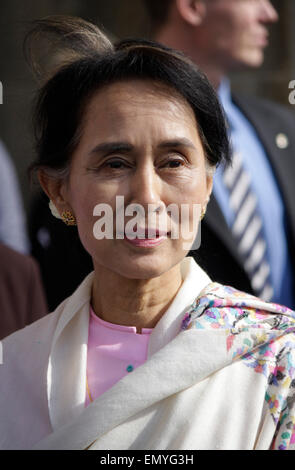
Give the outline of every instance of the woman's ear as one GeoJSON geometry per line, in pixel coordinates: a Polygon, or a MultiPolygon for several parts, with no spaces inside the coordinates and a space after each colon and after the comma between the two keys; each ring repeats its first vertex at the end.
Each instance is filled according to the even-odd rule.
{"type": "Polygon", "coordinates": [[[180,15],[184,21],[192,26],[197,26],[202,23],[206,13],[206,8],[204,0],[176,0],[176,7],[180,15]]]}
{"type": "Polygon", "coordinates": [[[206,176],[207,187],[208,201],[209,201],[212,191],[213,187],[213,180],[214,172],[211,173],[206,176]]]}
{"type": "Polygon", "coordinates": [[[209,203],[213,187],[213,178],[215,170],[212,166],[208,171],[207,169],[206,184],[206,198],[204,202],[204,207],[207,207],[208,203],[209,203]]]}
{"type": "Polygon", "coordinates": [[[38,170],[38,176],[39,182],[42,188],[49,198],[53,203],[57,209],[60,214],[70,208],[66,198],[66,185],[65,180],[50,176],[42,170],[38,170]]]}

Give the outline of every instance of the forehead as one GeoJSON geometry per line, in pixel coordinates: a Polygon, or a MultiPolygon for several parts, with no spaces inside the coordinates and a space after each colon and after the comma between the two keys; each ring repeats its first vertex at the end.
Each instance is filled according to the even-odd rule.
{"type": "Polygon", "coordinates": [[[102,124],[111,121],[114,125],[123,121],[133,120],[133,125],[136,125],[136,117],[142,117],[148,120],[161,116],[167,120],[173,120],[177,121],[181,118],[186,124],[189,122],[195,126],[196,122],[193,110],[187,101],[175,90],[161,83],[144,80],[126,80],[108,85],[99,90],[92,96],[85,109],[83,118],[84,124],[84,128],[94,120],[100,120],[102,124]]]}
{"type": "Polygon", "coordinates": [[[149,147],[155,148],[165,141],[178,142],[188,139],[202,152],[203,147],[199,132],[197,122],[193,110],[186,100],[176,92],[172,92],[165,87],[147,81],[133,80],[109,84],[96,92],[90,99],[83,114],[80,129],[80,136],[78,146],[74,154],[74,161],[80,161],[85,154],[91,156],[95,148],[103,143],[107,144],[116,142],[127,143],[137,149],[149,147]]]}

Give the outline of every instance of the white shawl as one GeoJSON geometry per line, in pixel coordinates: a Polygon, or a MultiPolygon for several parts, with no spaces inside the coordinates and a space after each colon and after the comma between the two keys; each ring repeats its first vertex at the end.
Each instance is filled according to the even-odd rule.
{"type": "Polygon", "coordinates": [[[210,283],[210,279],[191,258],[185,258],[181,265],[184,282],[173,302],[156,326],[151,335],[147,361],[85,408],[87,347],[90,297],[93,273],[88,276],[74,294],[63,302],[53,313],[3,340],[3,363],[0,367],[0,449],[8,449],[171,449],[267,449],[271,445],[277,425],[265,399],[267,379],[240,361],[233,361],[233,356],[226,347],[230,330],[201,327],[187,329],[180,332],[184,315],[200,292],[210,283]]]}

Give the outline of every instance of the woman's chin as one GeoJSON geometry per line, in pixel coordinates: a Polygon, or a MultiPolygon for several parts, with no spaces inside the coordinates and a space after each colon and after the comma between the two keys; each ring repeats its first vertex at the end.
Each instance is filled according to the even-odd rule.
{"type": "Polygon", "coordinates": [[[155,278],[160,276],[169,270],[172,267],[166,263],[160,262],[152,262],[140,260],[135,262],[131,260],[127,265],[123,264],[117,267],[117,272],[122,276],[129,279],[140,279],[145,280],[155,278]]]}
{"type": "Polygon", "coordinates": [[[173,257],[157,255],[159,256],[123,257],[118,256],[114,261],[110,263],[110,258],[108,258],[104,264],[102,259],[98,260],[95,264],[97,272],[107,270],[115,273],[126,279],[137,279],[146,280],[158,277],[169,271],[174,266],[179,263],[181,259],[177,260],[173,257]]]}
{"type": "Polygon", "coordinates": [[[117,274],[128,279],[149,279],[158,277],[169,271],[176,265],[180,263],[187,253],[179,244],[165,243],[155,247],[130,247],[125,241],[121,244],[104,244],[103,248],[100,246],[99,252],[96,245],[93,250],[89,250],[94,262],[95,269],[98,273],[106,270],[117,274]]]}

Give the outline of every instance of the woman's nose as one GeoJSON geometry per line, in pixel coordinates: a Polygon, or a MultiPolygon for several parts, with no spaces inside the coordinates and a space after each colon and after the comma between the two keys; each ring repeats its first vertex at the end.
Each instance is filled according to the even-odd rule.
{"type": "Polygon", "coordinates": [[[147,209],[149,205],[157,206],[154,208],[158,210],[163,206],[162,196],[161,193],[162,185],[161,181],[155,170],[153,165],[148,165],[137,169],[133,175],[131,184],[130,193],[130,203],[140,204],[144,209],[147,209]]]}

